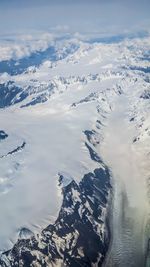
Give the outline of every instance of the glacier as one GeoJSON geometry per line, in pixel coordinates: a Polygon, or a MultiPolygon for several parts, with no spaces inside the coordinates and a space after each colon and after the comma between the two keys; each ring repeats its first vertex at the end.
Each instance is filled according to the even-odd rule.
{"type": "MultiPolygon", "coordinates": [[[[4,52],[0,64],[0,210],[1,214],[0,223],[0,249],[1,253],[0,262],[1,266],[52,266],[103,266],[117,266],[114,264],[128,264],[137,267],[144,258],[149,236],[149,200],[150,188],[149,180],[150,134],[149,69],[150,65],[148,56],[150,38],[148,36],[120,39],[116,42],[89,41],[73,37],[51,39],[52,35],[44,35],[44,47],[40,47],[42,43],[28,39],[31,44],[22,56],[19,52],[19,48],[7,58],[4,52]],[[132,226],[138,224],[131,239],[132,226]],[[8,67],[11,60],[10,66],[15,66],[15,72],[11,71],[12,67],[8,67]],[[134,260],[139,251],[140,260],[134,260]],[[31,62],[32,53],[38,54],[38,58],[34,55],[31,62]],[[27,52],[28,58],[24,59],[27,52]],[[124,263],[120,262],[123,258],[124,263]]],[[[15,49],[12,43],[8,51],[15,49]]]]}

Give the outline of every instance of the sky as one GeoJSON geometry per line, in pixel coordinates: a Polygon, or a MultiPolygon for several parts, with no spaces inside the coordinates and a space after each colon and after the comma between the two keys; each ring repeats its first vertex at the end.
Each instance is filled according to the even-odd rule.
{"type": "Polygon", "coordinates": [[[150,0],[90,0],[51,0],[0,0],[0,34],[11,33],[19,31],[44,30],[49,30],[53,28],[69,30],[75,32],[88,32],[93,31],[118,33],[124,31],[128,31],[137,29],[148,29],[150,25],[150,17],[149,13],[150,7],[150,0]]]}

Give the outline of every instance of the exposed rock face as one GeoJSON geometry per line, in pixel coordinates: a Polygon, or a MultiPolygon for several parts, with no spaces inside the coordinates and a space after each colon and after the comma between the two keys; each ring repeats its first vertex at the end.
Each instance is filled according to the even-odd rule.
{"type": "Polygon", "coordinates": [[[92,266],[95,262],[100,267],[102,263],[108,248],[109,239],[108,235],[106,210],[107,202],[111,186],[110,183],[110,175],[108,170],[104,165],[103,168],[95,169],[93,173],[89,173],[85,175],[80,183],[78,184],[73,180],[66,186],[62,188],[63,196],[63,203],[57,220],[54,225],[50,225],[42,231],[40,235],[28,235],[30,232],[25,229],[26,236],[22,233],[16,244],[14,246],[10,251],[3,253],[0,262],[0,266],[14,266],[18,267],[25,266],[23,267],[34,266],[60,266],[61,262],[65,266],[77,267],[80,266],[92,266]]]}
{"type": "Polygon", "coordinates": [[[8,136],[7,132],[6,134],[5,131],[1,130],[0,130],[0,141],[6,139],[8,136]]]}

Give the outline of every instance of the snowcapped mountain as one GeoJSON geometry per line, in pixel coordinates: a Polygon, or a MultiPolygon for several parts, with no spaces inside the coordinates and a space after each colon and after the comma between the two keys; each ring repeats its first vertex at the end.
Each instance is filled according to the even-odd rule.
{"type": "MultiPolygon", "coordinates": [[[[0,247],[1,253],[0,266],[64,266],[68,267],[89,266],[101,266],[107,253],[114,224],[119,225],[119,216],[123,206],[118,206],[118,199],[122,193],[127,194],[128,205],[148,219],[149,204],[145,185],[149,191],[150,123],[150,90],[149,37],[122,40],[114,43],[108,43],[84,41],[73,38],[52,40],[46,34],[46,43],[42,50],[40,41],[28,46],[23,55],[19,53],[19,47],[11,46],[9,51],[16,50],[6,58],[4,51],[0,64],[0,208],[0,247]],[[111,221],[110,217],[113,195],[114,202],[116,221],[111,221]],[[117,176],[122,182],[116,193],[115,187],[117,176]],[[134,165],[137,161],[137,169],[134,165]]],[[[108,259],[109,266],[117,266],[111,265],[111,260],[115,258],[117,249],[108,259]]],[[[113,263],[118,265],[118,261],[126,251],[126,245],[120,253],[120,258],[113,263]]],[[[133,233],[133,240],[136,235],[137,243],[141,237],[133,233]]],[[[136,250],[131,249],[132,259],[136,250]]],[[[122,228],[119,233],[123,240],[122,228]]],[[[143,224],[143,220],[139,224],[139,230],[143,224]]],[[[132,247],[132,243],[127,242],[127,246],[132,247]]],[[[146,237],[143,243],[147,244],[146,237]]],[[[127,211],[132,211],[125,207],[127,211]]]]}

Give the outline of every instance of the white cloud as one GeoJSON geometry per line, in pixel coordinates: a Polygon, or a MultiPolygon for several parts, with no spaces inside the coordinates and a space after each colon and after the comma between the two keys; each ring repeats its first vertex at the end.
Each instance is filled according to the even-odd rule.
{"type": "Polygon", "coordinates": [[[29,34],[27,35],[21,35],[15,36],[15,40],[11,41],[4,41],[6,40],[1,41],[0,46],[0,61],[13,59],[17,60],[27,56],[28,56],[32,55],[30,54],[37,51],[43,51],[47,49],[52,43],[53,45],[54,37],[52,34],[48,33],[43,33],[41,34],[37,34],[33,36],[29,34]]]}

